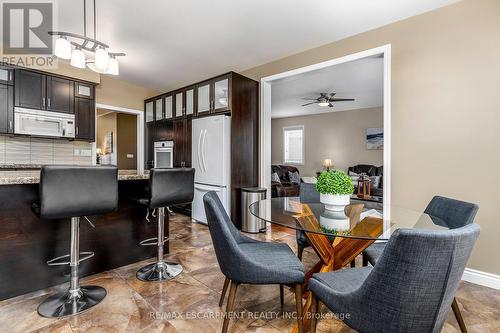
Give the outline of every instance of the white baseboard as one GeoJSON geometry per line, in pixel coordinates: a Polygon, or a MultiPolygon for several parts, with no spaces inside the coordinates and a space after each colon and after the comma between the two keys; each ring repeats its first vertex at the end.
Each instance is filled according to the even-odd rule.
{"type": "Polygon", "coordinates": [[[493,274],[477,270],[466,268],[462,277],[462,280],[476,284],[499,290],[500,290],[500,276],[493,274]]]}

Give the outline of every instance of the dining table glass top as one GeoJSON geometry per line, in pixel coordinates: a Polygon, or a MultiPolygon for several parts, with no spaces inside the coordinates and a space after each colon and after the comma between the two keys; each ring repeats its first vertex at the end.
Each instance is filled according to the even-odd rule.
{"type": "Polygon", "coordinates": [[[319,234],[347,238],[374,240],[388,240],[394,231],[401,228],[427,229],[434,230],[444,230],[451,229],[443,219],[422,212],[395,206],[385,206],[384,211],[375,209],[366,209],[363,203],[352,203],[347,205],[343,211],[334,211],[325,209],[325,205],[321,203],[302,203],[299,197],[280,197],[258,201],[249,206],[250,213],[256,217],[272,224],[305,232],[311,234],[319,234]]]}

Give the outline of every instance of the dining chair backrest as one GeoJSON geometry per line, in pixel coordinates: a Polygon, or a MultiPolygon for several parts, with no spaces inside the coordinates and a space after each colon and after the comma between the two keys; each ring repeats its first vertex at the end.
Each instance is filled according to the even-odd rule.
{"type": "Polygon", "coordinates": [[[218,262],[221,270],[224,275],[230,278],[238,274],[238,262],[241,262],[240,257],[242,254],[239,248],[238,244],[241,238],[239,232],[234,225],[225,210],[218,196],[215,192],[211,191],[205,194],[203,198],[208,225],[218,262]]]}
{"type": "Polygon", "coordinates": [[[433,198],[426,208],[424,212],[432,217],[430,218],[436,217],[442,221],[433,221],[437,224],[445,224],[449,229],[458,228],[473,223],[475,217],[479,208],[478,205],[454,199],[438,196],[434,196],[433,198]]]}
{"type": "Polygon", "coordinates": [[[440,332],[446,318],[454,296],[459,284],[467,262],[479,233],[479,226],[475,224],[470,224],[464,227],[448,230],[438,231],[411,229],[402,229],[396,230],[388,242],[384,252],[363,285],[358,292],[366,313],[370,313],[359,328],[371,328],[370,331],[440,332]],[[375,330],[373,325],[377,326],[375,330]]]}

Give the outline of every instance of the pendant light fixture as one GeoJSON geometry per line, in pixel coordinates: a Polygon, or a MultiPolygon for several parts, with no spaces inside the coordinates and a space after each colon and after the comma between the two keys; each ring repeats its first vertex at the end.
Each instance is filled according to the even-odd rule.
{"type": "Polygon", "coordinates": [[[49,35],[56,36],[54,53],[56,57],[63,59],[70,59],[70,64],[75,67],[79,68],[83,68],[87,67],[96,72],[102,74],[119,75],[119,65],[117,57],[126,55],[123,53],[112,53],[108,51],[109,47],[108,45],[96,39],[96,0],[93,1],[93,38],[87,37],[86,0],[83,1],[84,7],[83,13],[84,29],[84,36],[73,33],[50,31],[49,35]]]}

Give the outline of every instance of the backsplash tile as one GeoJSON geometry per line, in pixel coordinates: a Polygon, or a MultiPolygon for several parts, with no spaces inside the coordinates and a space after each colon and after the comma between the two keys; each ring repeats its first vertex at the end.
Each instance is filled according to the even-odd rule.
{"type": "Polygon", "coordinates": [[[0,136],[0,164],[31,164],[35,165],[52,164],[83,165],[92,165],[92,144],[88,142],[78,141],[70,141],[63,139],[49,139],[22,137],[18,137],[0,136]]]}

